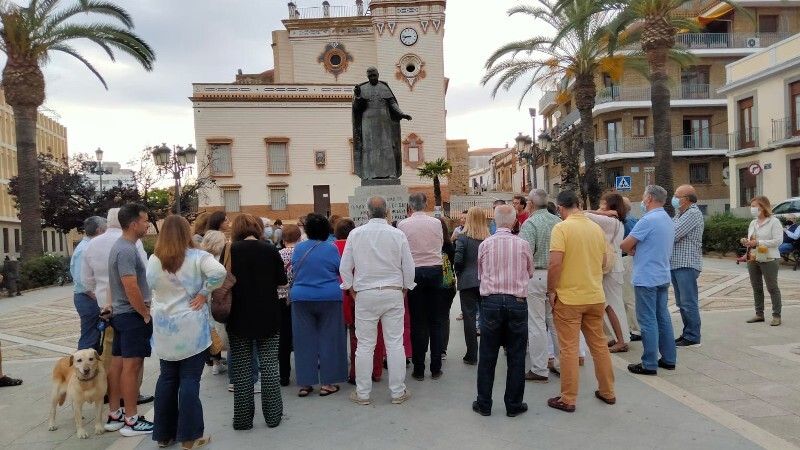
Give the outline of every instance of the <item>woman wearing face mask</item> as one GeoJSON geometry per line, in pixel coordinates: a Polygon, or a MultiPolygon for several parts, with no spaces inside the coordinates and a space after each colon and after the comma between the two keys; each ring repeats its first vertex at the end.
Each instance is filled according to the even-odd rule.
{"type": "Polygon", "coordinates": [[[747,238],[741,238],[741,244],[749,249],[750,257],[748,264],[748,270],[754,294],[756,315],[746,323],[753,323],[764,322],[764,291],[763,284],[766,284],[772,303],[772,311],[773,317],[770,326],[781,326],[781,293],[777,281],[780,255],[778,249],[783,239],[783,230],[781,222],[773,216],[769,200],[764,196],[757,196],[751,200],[751,215],[755,218],[749,225],[747,238]]]}

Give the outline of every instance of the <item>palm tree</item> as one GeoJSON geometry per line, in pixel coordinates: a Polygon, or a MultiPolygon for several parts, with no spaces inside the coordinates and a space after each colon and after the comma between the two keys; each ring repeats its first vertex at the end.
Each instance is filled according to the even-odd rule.
{"type": "Polygon", "coordinates": [[[42,242],[38,238],[41,228],[41,211],[39,203],[39,171],[36,146],[37,109],[43,104],[45,97],[45,82],[41,68],[55,52],[65,53],[79,60],[95,75],[107,89],[107,84],[96,68],[71,45],[72,41],[85,39],[99,46],[114,62],[116,50],[130,55],[148,71],[152,71],[155,55],[149,45],[131,31],[134,26],[131,18],[127,11],[111,2],[102,0],[76,0],[76,4],[60,8],[61,0],[31,0],[26,8],[6,1],[0,2],[0,49],[8,56],[3,72],[2,86],[7,103],[12,107],[15,119],[18,177],[22,188],[18,200],[23,240],[21,252],[21,257],[27,259],[42,255],[42,242]],[[112,19],[122,25],[103,23],[71,22],[77,15],[93,13],[112,19]]]}
{"type": "Polygon", "coordinates": [[[433,180],[435,206],[442,206],[442,197],[439,176],[448,176],[452,171],[452,167],[449,161],[439,157],[437,160],[430,162],[425,162],[418,170],[418,175],[423,178],[432,178],[433,180]]]}
{"type": "Polygon", "coordinates": [[[613,18],[610,13],[600,10],[597,0],[572,0],[556,9],[556,4],[548,0],[539,0],[540,6],[517,6],[508,11],[508,15],[525,14],[551,25],[556,31],[553,36],[536,36],[526,40],[509,43],[497,50],[486,62],[486,73],[482,81],[484,85],[498,78],[491,95],[495,96],[500,89],[509,90],[519,81],[526,79],[520,102],[536,86],[552,86],[559,82],[572,83],[576,107],[580,113],[581,146],[585,163],[585,175],[582,189],[589,198],[592,207],[598,207],[601,190],[595,163],[595,154],[593,138],[592,111],[595,105],[596,89],[595,78],[606,72],[615,78],[621,77],[626,59],[614,55],[615,46],[624,44],[621,39],[611,39],[608,28],[613,18]]]}

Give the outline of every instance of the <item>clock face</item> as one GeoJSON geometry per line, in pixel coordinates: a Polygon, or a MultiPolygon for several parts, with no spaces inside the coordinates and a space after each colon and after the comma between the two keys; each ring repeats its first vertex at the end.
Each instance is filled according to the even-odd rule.
{"type": "Polygon", "coordinates": [[[401,31],[400,36],[400,40],[403,44],[407,46],[411,46],[415,44],[419,38],[417,31],[413,28],[406,28],[401,31]]]}

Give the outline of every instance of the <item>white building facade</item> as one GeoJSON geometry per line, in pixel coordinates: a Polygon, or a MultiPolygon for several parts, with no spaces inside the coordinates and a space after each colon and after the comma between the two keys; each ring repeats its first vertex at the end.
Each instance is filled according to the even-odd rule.
{"type": "Polygon", "coordinates": [[[201,197],[200,210],[223,209],[230,213],[246,212],[275,219],[293,219],[312,211],[347,216],[347,201],[361,181],[353,172],[351,107],[354,85],[366,82],[366,69],[374,65],[392,89],[402,110],[413,117],[413,121],[403,121],[401,125],[403,164],[402,184],[413,190],[431,191],[431,181],[419,178],[416,170],[421,163],[446,156],[445,119],[446,80],[444,76],[443,47],[445,0],[373,0],[367,7],[360,0],[352,7],[297,8],[293,3],[289,4],[289,19],[283,21],[285,28],[271,33],[275,68],[256,75],[239,74],[234,83],[194,84],[192,100],[194,111],[196,139],[200,161],[211,151],[216,188],[201,197]]]}

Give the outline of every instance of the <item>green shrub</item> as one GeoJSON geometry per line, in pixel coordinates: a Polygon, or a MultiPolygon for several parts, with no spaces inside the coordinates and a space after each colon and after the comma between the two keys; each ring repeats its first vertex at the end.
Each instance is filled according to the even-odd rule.
{"type": "Polygon", "coordinates": [[[23,261],[20,268],[20,281],[22,289],[28,289],[46,286],[50,286],[55,284],[59,276],[65,269],[68,265],[66,258],[58,255],[50,254],[45,255],[34,259],[23,261]]]}
{"type": "Polygon", "coordinates": [[[146,235],[142,240],[143,246],[147,254],[148,258],[154,253],[154,250],[157,239],[157,236],[153,235],[146,235]]]}
{"type": "Polygon", "coordinates": [[[707,252],[711,251],[720,252],[724,255],[729,252],[735,252],[740,245],[739,239],[746,237],[750,221],[749,219],[736,217],[730,214],[719,214],[706,219],[703,240],[703,251],[707,252]]]}

